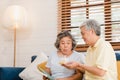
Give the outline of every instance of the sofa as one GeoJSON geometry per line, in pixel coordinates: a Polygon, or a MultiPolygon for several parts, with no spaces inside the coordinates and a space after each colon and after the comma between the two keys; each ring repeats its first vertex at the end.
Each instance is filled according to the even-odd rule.
{"type": "MultiPolygon", "coordinates": [[[[0,67],[0,80],[23,80],[17,75],[20,75],[18,74],[26,68],[24,67],[0,67]]],[[[36,56],[37,55],[35,55],[31,57],[31,62],[33,62],[35,60],[36,56]]]]}
{"type": "Polygon", "coordinates": [[[25,67],[0,67],[0,80],[23,80],[21,79],[20,79],[18,75],[24,68],[25,67]]]}
{"type": "MultiPolygon", "coordinates": [[[[20,72],[24,70],[24,67],[0,67],[0,80],[23,80],[18,76],[20,72]]],[[[119,80],[120,80],[120,53],[116,53],[117,65],[118,71],[118,76],[119,74],[118,79],[119,80]]],[[[36,56],[32,56],[31,58],[31,62],[35,60],[36,56]]]]}
{"type": "Polygon", "coordinates": [[[120,53],[116,53],[117,65],[118,76],[118,80],[120,80],[120,53]]]}

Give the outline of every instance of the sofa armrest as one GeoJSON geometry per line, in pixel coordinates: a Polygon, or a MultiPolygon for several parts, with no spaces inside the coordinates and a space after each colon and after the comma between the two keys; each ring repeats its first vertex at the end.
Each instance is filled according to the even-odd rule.
{"type": "Polygon", "coordinates": [[[120,53],[116,53],[115,52],[117,61],[120,61],[120,53]]]}
{"type": "Polygon", "coordinates": [[[118,80],[120,80],[120,53],[114,53],[116,54],[117,64],[118,77],[118,80]]]}
{"type": "Polygon", "coordinates": [[[31,62],[33,62],[37,57],[37,55],[33,55],[31,58],[31,62]]]}
{"type": "Polygon", "coordinates": [[[0,80],[23,80],[18,76],[20,72],[25,68],[23,67],[0,67],[0,80]]]}

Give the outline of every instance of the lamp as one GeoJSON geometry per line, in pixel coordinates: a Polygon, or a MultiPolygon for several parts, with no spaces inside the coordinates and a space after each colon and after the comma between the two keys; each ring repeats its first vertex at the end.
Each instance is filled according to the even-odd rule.
{"type": "Polygon", "coordinates": [[[15,29],[18,29],[22,27],[25,27],[27,24],[27,16],[25,8],[17,5],[11,5],[13,6],[9,6],[6,10],[3,18],[3,24],[7,29],[11,29],[14,30],[14,54],[13,65],[15,68],[16,64],[16,32],[17,30],[15,29]]]}

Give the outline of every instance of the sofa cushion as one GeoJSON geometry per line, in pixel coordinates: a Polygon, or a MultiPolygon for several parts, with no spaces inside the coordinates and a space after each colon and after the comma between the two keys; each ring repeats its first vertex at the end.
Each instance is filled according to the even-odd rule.
{"type": "Polygon", "coordinates": [[[28,66],[18,75],[24,80],[42,80],[42,76],[43,77],[40,72],[37,68],[37,65],[45,61],[47,61],[48,58],[47,57],[45,54],[46,53],[42,53],[38,54],[36,59],[28,66]]]}
{"type": "Polygon", "coordinates": [[[20,72],[25,68],[22,67],[0,67],[0,80],[23,80],[18,76],[20,72]]]}

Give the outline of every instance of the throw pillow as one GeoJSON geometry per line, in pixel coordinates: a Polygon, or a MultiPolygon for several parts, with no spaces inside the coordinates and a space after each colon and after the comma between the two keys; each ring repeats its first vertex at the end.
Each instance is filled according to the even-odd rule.
{"type": "Polygon", "coordinates": [[[48,58],[47,57],[44,53],[39,54],[41,55],[37,55],[37,58],[27,67],[19,74],[20,78],[22,78],[24,80],[44,80],[41,78],[43,78],[42,74],[40,72],[37,68],[37,65],[45,61],[47,61],[48,58]]]}

